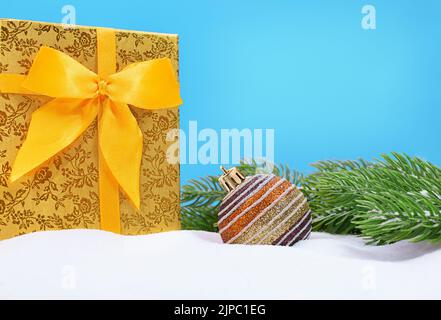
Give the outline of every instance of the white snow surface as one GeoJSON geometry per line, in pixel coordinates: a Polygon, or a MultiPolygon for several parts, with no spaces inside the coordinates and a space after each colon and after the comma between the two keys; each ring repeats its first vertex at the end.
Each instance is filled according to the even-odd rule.
{"type": "Polygon", "coordinates": [[[298,243],[293,247],[229,245],[223,244],[218,234],[198,231],[179,231],[140,236],[123,236],[96,230],[70,230],[33,233],[0,242],[0,298],[50,299],[436,299],[441,299],[441,246],[419,243],[400,242],[392,245],[375,247],[365,245],[362,239],[351,236],[339,236],[322,233],[312,233],[310,239],[298,243]]]}

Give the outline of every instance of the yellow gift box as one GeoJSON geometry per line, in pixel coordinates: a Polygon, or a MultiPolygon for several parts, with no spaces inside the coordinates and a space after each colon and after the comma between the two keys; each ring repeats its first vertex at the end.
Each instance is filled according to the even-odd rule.
{"type": "Polygon", "coordinates": [[[55,24],[7,19],[0,19],[1,32],[0,47],[0,239],[42,230],[54,230],[80,228],[101,229],[128,235],[135,235],[179,229],[179,163],[168,159],[170,147],[176,152],[177,140],[170,141],[168,133],[179,128],[179,106],[182,102],[179,95],[178,72],[178,36],[174,35],[55,24]]]}

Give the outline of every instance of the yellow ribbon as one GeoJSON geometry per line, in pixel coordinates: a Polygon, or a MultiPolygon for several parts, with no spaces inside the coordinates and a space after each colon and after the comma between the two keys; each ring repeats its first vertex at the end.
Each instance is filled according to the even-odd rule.
{"type": "Polygon", "coordinates": [[[74,142],[86,129],[98,116],[99,166],[99,178],[101,229],[120,233],[119,186],[138,210],[140,205],[139,180],[143,140],[143,135],[130,109],[128,104],[144,109],[158,109],[174,107],[182,104],[179,92],[179,86],[170,60],[165,58],[135,63],[116,73],[116,48],[114,31],[107,29],[97,29],[98,57],[98,74],[94,73],[72,58],[57,50],[47,47],[41,47],[27,75],[7,74],[0,74],[0,93],[35,94],[53,97],[54,99],[33,112],[27,136],[15,159],[10,178],[13,182],[38,167],[74,142]]]}

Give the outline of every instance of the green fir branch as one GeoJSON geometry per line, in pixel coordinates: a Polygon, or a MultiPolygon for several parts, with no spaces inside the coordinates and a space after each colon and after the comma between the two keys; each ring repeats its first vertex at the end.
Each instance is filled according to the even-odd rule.
{"type": "MultiPolygon", "coordinates": [[[[283,165],[274,166],[271,171],[275,174],[285,178],[301,188],[306,195],[312,210],[314,230],[340,234],[357,234],[365,238],[368,243],[380,245],[403,240],[441,242],[441,168],[422,159],[397,153],[388,154],[383,154],[379,160],[367,161],[362,159],[339,161],[327,160],[314,163],[315,172],[306,176],[283,165]]],[[[210,176],[192,180],[182,188],[182,224],[184,229],[216,231],[217,212],[225,193],[218,184],[217,177],[210,176]]],[[[264,172],[269,167],[267,163],[259,163],[255,161],[244,161],[237,168],[246,176],[264,172]]]]}
{"type": "Polygon", "coordinates": [[[183,185],[181,193],[181,220],[182,228],[186,230],[196,230],[217,231],[217,214],[221,202],[225,195],[225,191],[220,186],[215,176],[209,176],[198,179],[200,180],[194,179],[190,180],[187,185],[183,185]]]}
{"type": "Polygon", "coordinates": [[[382,159],[371,162],[362,161],[352,162],[347,166],[342,166],[340,162],[325,162],[324,166],[319,167],[319,171],[307,177],[304,184],[304,190],[308,197],[313,214],[313,230],[340,234],[353,233],[362,235],[369,243],[380,244],[391,243],[402,240],[419,241],[440,241],[441,205],[441,169],[434,165],[424,160],[393,152],[391,156],[382,154],[382,159]]]}

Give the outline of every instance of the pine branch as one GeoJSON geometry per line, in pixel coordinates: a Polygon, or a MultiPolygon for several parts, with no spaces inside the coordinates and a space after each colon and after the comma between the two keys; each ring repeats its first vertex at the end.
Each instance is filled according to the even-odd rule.
{"type": "Polygon", "coordinates": [[[360,208],[365,210],[356,216],[353,221],[361,231],[361,234],[367,239],[369,244],[384,244],[393,243],[402,240],[409,240],[414,242],[423,241],[437,242],[441,240],[441,220],[440,207],[435,204],[427,195],[417,194],[408,194],[396,191],[391,191],[380,194],[371,194],[367,195],[358,201],[360,208]]]}
{"type": "Polygon", "coordinates": [[[217,232],[217,218],[218,206],[194,208],[188,205],[181,208],[181,217],[182,229],[187,230],[200,230],[212,232],[217,232]]]}
{"type": "MultiPolygon", "coordinates": [[[[419,241],[441,241],[441,169],[424,160],[397,153],[393,153],[373,161],[368,161],[361,159],[353,161],[320,161],[312,165],[318,171],[305,177],[287,166],[274,166],[272,172],[287,179],[296,185],[300,186],[307,196],[313,215],[313,230],[341,234],[360,234],[371,244],[385,244],[402,240],[419,241]]],[[[182,224],[184,229],[191,229],[217,231],[216,222],[220,203],[225,195],[214,175],[191,181],[182,188],[182,224]]],[[[263,172],[267,166],[254,161],[242,162],[238,169],[246,176],[263,172]]]]}
{"type": "Polygon", "coordinates": [[[371,243],[379,244],[390,243],[407,239],[413,241],[440,241],[441,205],[441,169],[432,164],[421,159],[393,153],[392,156],[382,155],[383,159],[372,162],[359,161],[346,163],[340,162],[323,162],[318,166],[319,172],[311,175],[305,180],[304,189],[308,196],[314,217],[314,230],[335,233],[360,233],[371,243]]]}
{"type": "Polygon", "coordinates": [[[188,184],[182,187],[181,196],[181,222],[183,230],[196,230],[217,231],[217,213],[221,202],[225,195],[225,191],[219,186],[216,176],[209,176],[198,179],[191,179],[188,184]]]}
{"type": "Polygon", "coordinates": [[[181,202],[185,204],[196,208],[214,205],[223,199],[225,195],[225,191],[221,188],[217,181],[217,177],[213,176],[206,176],[208,177],[203,177],[198,180],[194,179],[190,180],[188,184],[182,187],[181,198],[181,202]]]}
{"type": "Polygon", "coordinates": [[[313,217],[313,230],[339,234],[356,234],[360,232],[352,222],[353,217],[357,213],[357,209],[355,201],[359,194],[363,192],[364,188],[366,177],[358,177],[358,181],[354,181],[354,177],[351,172],[368,168],[373,167],[373,163],[360,159],[355,161],[349,160],[342,161],[340,160],[334,161],[330,160],[320,161],[312,164],[318,171],[305,178],[303,182],[303,191],[307,194],[313,217]]]}
{"type": "Polygon", "coordinates": [[[405,155],[394,154],[394,158],[384,155],[383,166],[378,171],[369,193],[357,200],[357,205],[361,209],[361,213],[355,216],[353,221],[364,237],[368,239],[370,243],[383,244],[396,242],[401,240],[437,242],[441,240],[441,169],[430,163],[418,158],[412,158],[405,155]]]}

